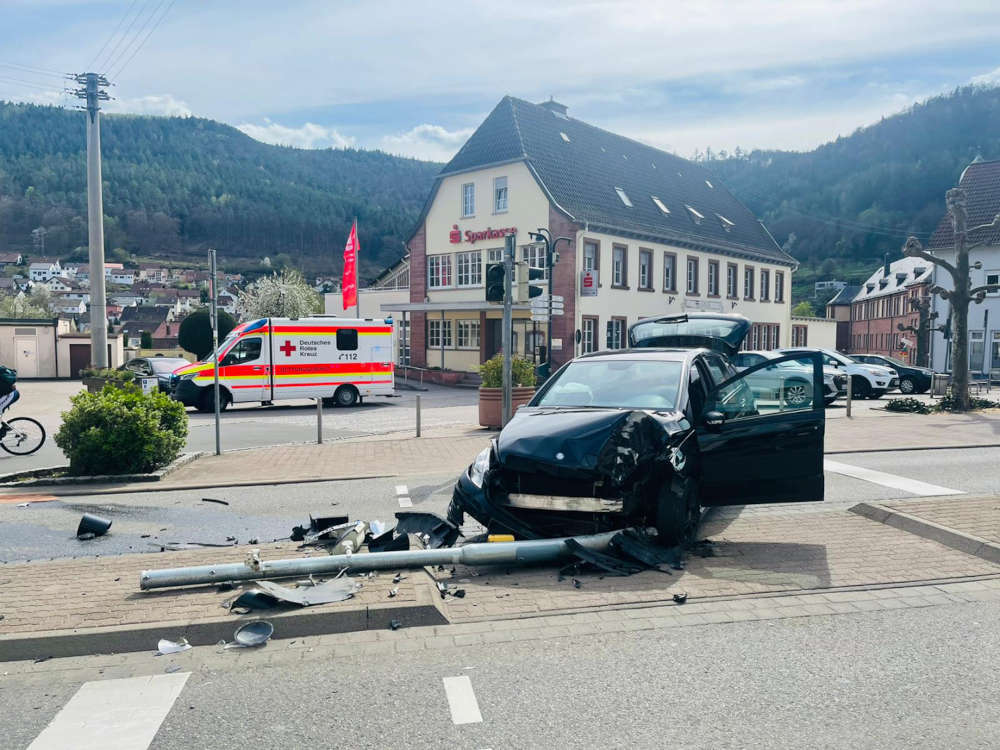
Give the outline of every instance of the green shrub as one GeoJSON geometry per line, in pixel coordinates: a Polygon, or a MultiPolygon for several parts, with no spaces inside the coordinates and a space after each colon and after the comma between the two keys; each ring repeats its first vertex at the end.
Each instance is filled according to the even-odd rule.
{"type": "MultiPolygon", "coordinates": [[[[949,387],[944,395],[935,406],[935,410],[940,411],[956,411],[956,405],[952,389],[949,387]]],[[[1000,403],[976,397],[970,395],[970,410],[993,408],[1000,408],[1000,403]]]]}
{"type": "Polygon", "coordinates": [[[156,470],[176,459],[184,445],[188,430],[187,416],[183,405],[158,392],[146,395],[133,388],[127,389],[106,385],[100,393],[81,392],[71,399],[72,407],[62,414],[63,422],[53,439],[70,459],[70,474],[77,475],[142,473],[156,470]]]}
{"type": "MultiPolygon", "coordinates": [[[[536,382],[535,366],[530,360],[514,356],[512,360],[512,383],[513,387],[535,386],[536,382]]],[[[503,356],[498,354],[480,366],[483,387],[496,388],[502,387],[503,356]]]]}
{"type": "Polygon", "coordinates": [[[92,378],[102,378],[109,380],[124,383],[135,381],[136,376],[134,372],[126,370],[91,368],[86,368],[81,371],[81,377],[92,378]]]}
{"type": "Polygon", "coordinates": [[[915,398],[907,397],[892,399],[886,403],[885,408],[887,411],[925,414],[929,414],[932,410],[929,405],[915,398]]]}

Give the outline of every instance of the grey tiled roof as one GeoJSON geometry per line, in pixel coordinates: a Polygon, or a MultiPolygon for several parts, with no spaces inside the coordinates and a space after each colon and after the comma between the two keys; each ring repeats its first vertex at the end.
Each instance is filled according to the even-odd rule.
{"type": "Polygon", "coordinates": [[[735,254],[789,264],[797,262],[783,251],[752,213],[705,169],[690,161],[558,113],[547,107],[505,96],[442,171],[441,176],[510,161],[525,160],[557,206],[581,224],[589,225],[592,229],[719,249],[735,254]],[[614,188],[623,189],[633,206],[625,206],[614,188]],[[657,196],[671,212],[665,215],[652,199],[657,196]],[[695,209],[703,218],[699,219],[686,207],[695,209]]]}
{"type": "Polygon", "coordinates": [[[848,284],[847,286],[837,291],[835,295],[828,300],[827,305],[849,305],[861,289],[861,285],[854,285],[848,284]]]}
{"type": "MultiPolygon", "coordinates": [[[[966,190],[966,203],[968,215],[968,226],[972,227],[990,223],[996,214],[1000,212],[1000,160],[971,163],[964,171],[958,185],[966,190]]],[[[952,249],[954,245],[953,231],[949,215],[945,213],[928,243],[928,249],[952,249]]],[[[1000,227],[969,234],[968,238],[970,242],[986,241],[989,245],[1000,245],[1000,227]]]]}
{"type": "Polygon", "coordinates": [[[859,301],[884,296],[895,293],[915,284],[932,281],[933,276],[933,264],[921,258],[915,257],[905,257],[891,263],[888,277],[884,273],[884,266],[880,265],[865,282],[858,287],[852,301],[859,301]]]}

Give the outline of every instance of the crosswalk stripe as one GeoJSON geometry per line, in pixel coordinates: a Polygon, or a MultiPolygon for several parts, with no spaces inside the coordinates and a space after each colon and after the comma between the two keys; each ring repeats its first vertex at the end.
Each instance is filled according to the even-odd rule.
{"type": "Polygon", "coordinates": [[[405,508],[412,507],[413,505],[411,498],[407,497],[399,497],[398,500],[399,507],[403,507],[405,508]]]}
{"type": "Polygon", "coordinates": [[[77,750],[147,750],[161,725],[184,686],[191,672],[169,674],[88,682],[84,683],[69,701],[29,746],[27,750],[63,750],[68,747],[77,750]]]}
{"type": "Polygon", "coordinates": [[[407,485],[396,485],[395,488],[397,496],[404,496],[409,494],[407,485]]]}
{"type": "Polygon", "coordinates": [[[482,722],[482,717],[469,676],[443,677],[444,686],[453,722],[456,725],[482,722]]]}
{"type": "Polygon", "coordinates": [[[830,460],[824,460],[824,470],[852,477],[876,484],[908,492],[920,496],[956,495],[965,493],[964,491],[943,487],[896,475],[842,463],[830,460]]]}

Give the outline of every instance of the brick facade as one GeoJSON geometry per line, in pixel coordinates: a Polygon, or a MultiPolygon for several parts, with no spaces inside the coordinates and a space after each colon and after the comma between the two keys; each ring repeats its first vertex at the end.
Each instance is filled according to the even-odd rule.
{"type": "MultiPolygon", "coordinates": [[[[872,354],[909,359],[901,345],[901,339],[916,343],[916,334],[908,331],[901,332],[897,329],[899,324],[916,327],[919,322],[919,313],[910,305],[910,300],[929,296],[929,282],[909,286],[897,292],[853,303],[851,309],[850,352],[872,354]]],[[[914,346],[911,355],[917,354],[914,346]]]]}
{"type": "MultiPolygon", "coordinates": [[[[409,286],[411,303],[422,303],[427,293],[426,250],[426,224],[421,224],[409,242],[410,260],[409,286]]],[[[410,345],[411,365],[418,367],[426,367],[426,313],[414,312],[410,314],[410,345]]]]}
{"type": "Polygon", "coordinates": [[[577,252],[575,239],[579,227],[550,204],[549,213],[549,230],[553,238],[564,236],[573,239],[571,243],[562,242],[558,244],[559,262],[553,269],[553,295],[564,297],[564,315],[553,317],[552,334],[553,339],[562,339],[562,350],[553,350],[551,358],[554,370],[573,358],[575,350],[575,338],[577,266],[576,260],[577,252]]]}

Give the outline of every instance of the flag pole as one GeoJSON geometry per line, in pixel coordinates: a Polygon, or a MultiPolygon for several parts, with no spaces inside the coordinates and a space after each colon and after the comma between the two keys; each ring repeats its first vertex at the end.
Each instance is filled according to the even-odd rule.
{"type": "MultiPolygon", "coordinates": [[[[355,317],[360,319],[360,291],[358,281],[358,270],[360,250],[360,241],[356,238],[355,247],[355,266],[354,270],[355,274],[355,317]]],[[[357,238],[357,219],[355,215],[354,220],[354,235],[357,238]]]]}

